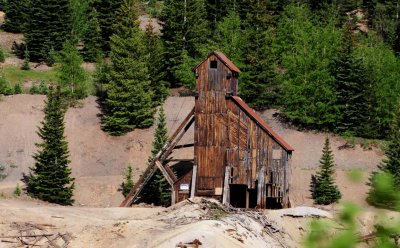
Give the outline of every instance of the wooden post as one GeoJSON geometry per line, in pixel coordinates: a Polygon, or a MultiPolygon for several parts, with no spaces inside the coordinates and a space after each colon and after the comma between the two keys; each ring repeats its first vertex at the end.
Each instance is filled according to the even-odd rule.
{"type": "Polygon", "coordinates": [[[194,165],[193,167],[192,176],[191,189],[190,193],[190,197],[193,201],[195,194],[196,187],[197,173],[197,165],[194,165]]]}
{"type": "Polygon", "coordinates": [[[249,189],[247,186],[246,193],[246,208],[249,208],[249,189]]]}
{"type": "Polygon", "coordinates": [[[230,198],[229,181],[231,172],[231,168],[228,166],[225,167],[224,184],[223,197],[222,202],[225,206],[226,205],[230,204],[230,198]]]}

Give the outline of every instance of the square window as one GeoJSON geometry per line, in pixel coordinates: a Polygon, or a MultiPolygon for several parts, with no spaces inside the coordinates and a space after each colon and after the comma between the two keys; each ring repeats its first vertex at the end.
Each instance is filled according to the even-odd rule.
{"type": "Polygon", "coordinates": [[[218,65],[218,64],[217,60],[213,60],[212,62],[211,60],[210,67],[211,68],[216,69],[218,65]]]}

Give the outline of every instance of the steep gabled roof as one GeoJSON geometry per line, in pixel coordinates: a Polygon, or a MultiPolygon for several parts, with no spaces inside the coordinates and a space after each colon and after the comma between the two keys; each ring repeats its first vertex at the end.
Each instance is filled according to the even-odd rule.
{"type": "Polygon", "coordinates": [[[248,114],[248,116],[252,119],[266,132],[279,144],[287,151],[294,151],[294,149],[279,136],[276,132],[272,130],[272,128],[268,126],[262,118],[252,109],[239,97],[235,96],[234,95],[231,99],[244,111],[248,114]]]}
{"type": "Polygon", "coordinates": [[[205,60],[204,60],[195,67],[192,69],[195,70],[202,64],[212,55],[213,55],[217,56],[220,61],[231,70],[236,72],[239,73],[241,72],[239,68],[234,65],[232,61],[227,58],[226,55],[221,52],[217,51],[214,51],[210,53],[205,60]]]}

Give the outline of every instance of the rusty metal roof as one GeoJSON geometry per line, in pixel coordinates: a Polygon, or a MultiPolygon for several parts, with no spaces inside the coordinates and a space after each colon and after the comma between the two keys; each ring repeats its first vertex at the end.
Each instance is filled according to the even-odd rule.
{"type": "Polygon", "coordinates": [[[218,57],[221,61],[222,62],[231,70],[236,72],[239,73],[241,72],[239,68],[234,65],[232,61],[227,58],[226,55],[221,52],[217,51],[213,51],[208,55],[206,59],[205,59],[195,67],[192,69],[194,70],[196,69],[202,64],[212,55],[214,55],[218,57]]]}
{"type": "Polygon", "coordinates": [[[241,107],[241,109],[245,111],[249,116],[251,118],[266,132],[279,144],[287,151],[294,151],[294,149],[279,136],[276,132],[272,130],[272,128],[268,126],[262,118],[252,109],[239,97],[235,96],[231,97],[235,103],[241,107]]]}

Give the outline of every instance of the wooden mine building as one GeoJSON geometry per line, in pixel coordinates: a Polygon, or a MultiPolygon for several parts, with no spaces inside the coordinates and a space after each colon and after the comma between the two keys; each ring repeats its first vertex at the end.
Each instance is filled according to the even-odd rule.
{"type": "Polygon", "coordinates": [[[182,201],[190,197],[199,196],[216,198],[226,204],[241,208],[276,208],[289,207],[290,159],[293,149],[258,116],[238,95],[238,76],[240,71],[222,52],[213,52],[194,69],[196,77],[195,105],[193,109],[170,138],[163,148],[155,157],[127,197],[120,206],[129,206],[139,201],[141,193],[158,168],[172,187],[172,204],[182,201]],[[194,122],[194,158],[191,165],[185,169],[173,168],[174,173],[169,164],[169,156],[173,150],[183,146],[176,146],[185,133],[194,122]]]}

